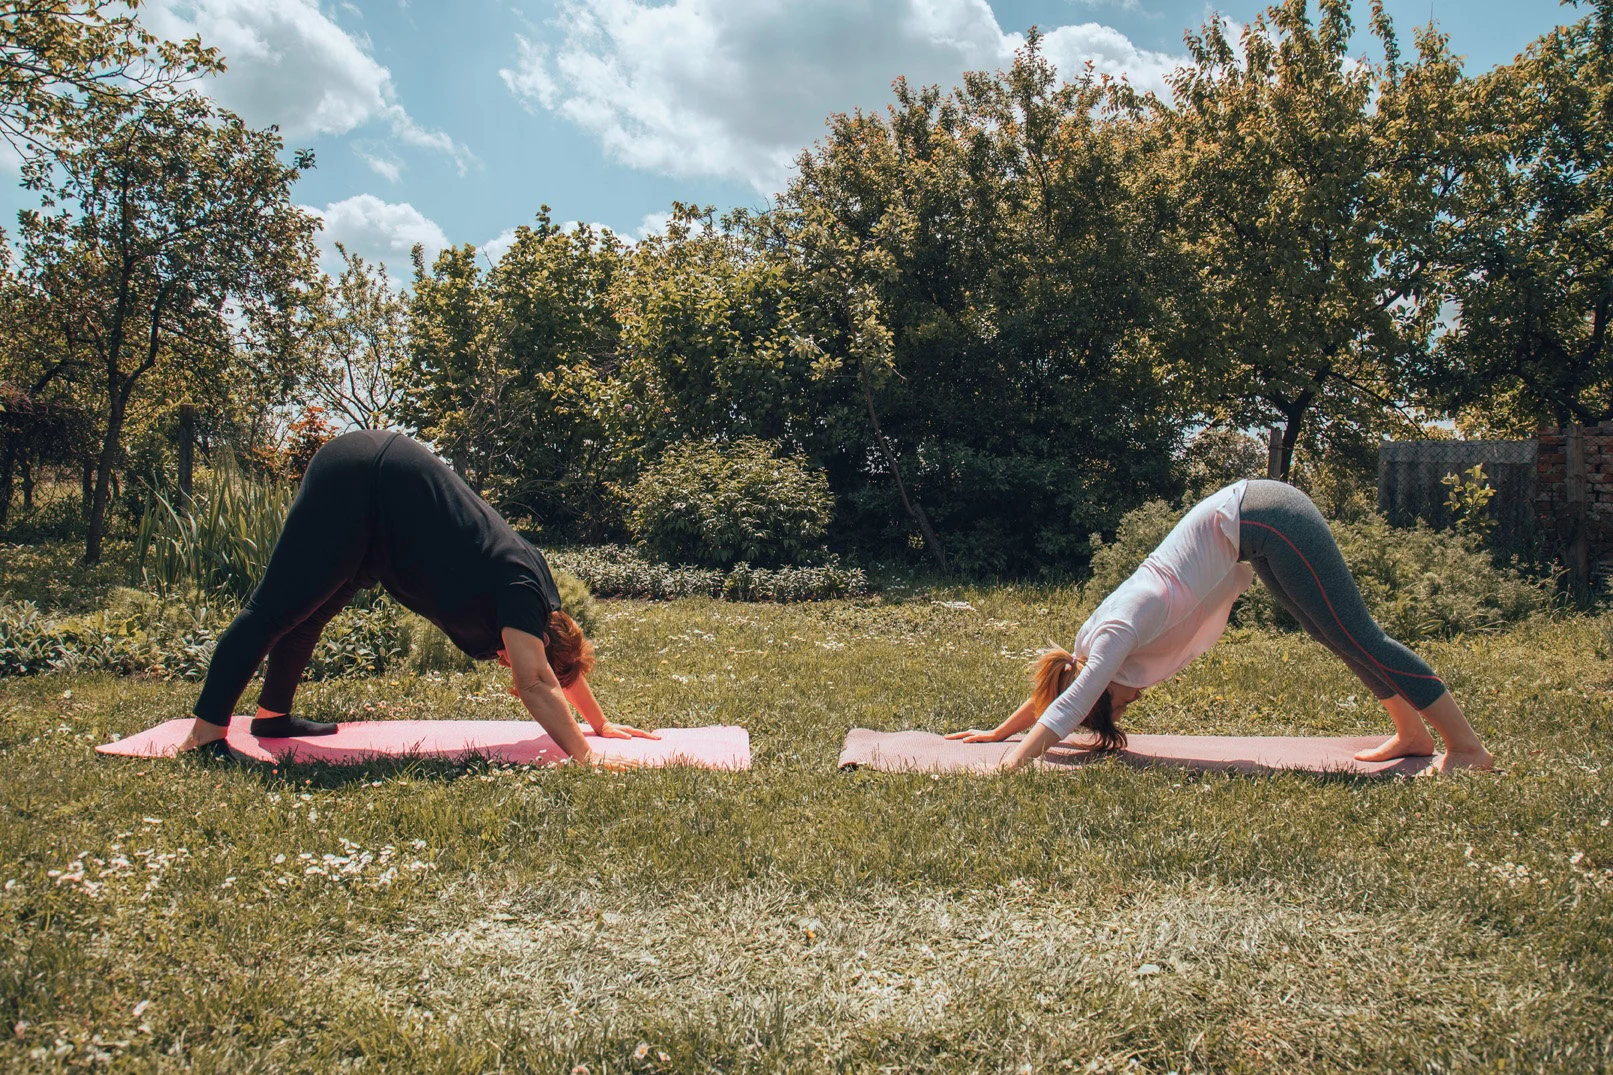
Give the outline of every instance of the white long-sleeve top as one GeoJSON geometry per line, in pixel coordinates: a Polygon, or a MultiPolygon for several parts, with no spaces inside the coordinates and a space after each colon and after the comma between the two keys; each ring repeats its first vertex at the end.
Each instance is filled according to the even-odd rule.
{"type": "Polygon", "coordinates": [[[1074,731],[1111,682],[1142,689],[1167,679],[1214,645],[1225,629],[1234,601],[1252,583],[1253,569],[1238,560],[1241,505],[1247,482],[1241,481],[1211,494],[1185,515],[1141,566],[1096,608],[1078,632],[1072,654],[1086,661],[1074,680],[1038,720],[1062,739],[1074,731]]]}

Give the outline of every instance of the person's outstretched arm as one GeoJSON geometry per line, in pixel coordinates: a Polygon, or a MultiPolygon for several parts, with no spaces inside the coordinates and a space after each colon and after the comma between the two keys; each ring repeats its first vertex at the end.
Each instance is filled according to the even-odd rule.
{"type": "Polygon", "coordinates": [[[653,731],[642,730],[629,726],[610,723],[606,719],[585,678],[579,675],[570,687],[562,689],[565,697],[590,726],[595,734],[604,738],[625,739],[637,737],[660,739],[659,735],[653,731]]]}
{"type": "Polygon", "coordinates": [[[548,661],[542,639],[516,628],[506,627],[501,630],[505,654],[512,672],[512,691],[561,748],[575,761],[585,763],[593,760],[581,727],[573,718],[567,699],[548,661]]]}
{"type": "Polygon", "coordinates": [[[1030,727],[1037,719],[1032,700],[1028,698],[1024,703],[994,729],[988,732],[975,729],[970,729],[946,734],[947,739],[961,740],[967,743],[999,742],[1030,727]]]}
{"type": "Polygon", "coordinates": [[[1064,738],[1045,724],[1038,723],[1002,762],[1004,769],[1016,769],[1040,757],[1050,748],[1064,738]]]}

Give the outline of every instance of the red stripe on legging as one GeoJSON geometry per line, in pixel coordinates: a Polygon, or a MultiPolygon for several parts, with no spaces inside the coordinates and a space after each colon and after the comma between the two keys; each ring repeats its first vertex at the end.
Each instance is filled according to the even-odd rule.
{"type": "MultiPolygon", "coordinates": [[[[1302,551],[1276,527],[1266,524],[1249,520],[1240,520],[1245,524],[1267,529],[1285,541],[1310,571],[1322,597],[1339,628],[1346,636],[1361,652],[1364,657],[1382,672],[1392,675],[1429,679],[1443,683],[1439,676],[1395,670],[1383,664],[1371,655],[1361,643],[1353,637],[1336,612],[1316,571],[1302,551]]],[[[1395,685],[1391,679],[1391,686],[1395,685]]]]}

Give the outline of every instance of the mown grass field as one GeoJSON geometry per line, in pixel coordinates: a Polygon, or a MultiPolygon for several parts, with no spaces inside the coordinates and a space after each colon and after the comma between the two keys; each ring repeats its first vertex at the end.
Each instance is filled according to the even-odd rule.
{"type": "MultiPolygon", "coordinates": [[[[1043,641],[1070,639],[1082,613],[1070,591],[999,588],[890,594],[876,601],[801,606],[603,602],[597,690],[613,718],[649,724],[743,723],[752,732],[751,773],[543,771],[413,764],[341,770],[101,758],[93,745],[186,712],[194,686],[57,674],[0,683],[0,1068],[19,1071],[110,1066],[121,1071],[820,1071],[1588,1071],[1613,1069],[1613,619],[1568,616],[1422,647],[1454,686],[1506,773],[1435,780],[1198,776],[1101,762],[1072,773],[979,778],[836,772],[839,742],[848,727],[948,729],[993,722],[1024,694],[1023,661],[1043,641]]],[[[1336,662],[1302,637],[1233,632],[1213,654],[1130,709],[1135,730],[1361,734],[1385,728],[1380,710],[1336,662]]],[[[299,711],[337,718],[519,715],[494,669],[468,675],[335,681],[305,686],[299,711]]]]}

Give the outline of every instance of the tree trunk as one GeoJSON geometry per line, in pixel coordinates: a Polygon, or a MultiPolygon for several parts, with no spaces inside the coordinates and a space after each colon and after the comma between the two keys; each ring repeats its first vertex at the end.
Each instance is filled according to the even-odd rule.
{"type": "Polygon", "coordinates": [[[1303,415],[1303,411],[1288,417],[1287,422],[1284,428],[1280,448],[1280,479],[1286,482],[1290,476],[1294,448],[1300,431],[1303,415]]]}
{"type": "Polygon", "coordinates": [[[195,430],[195,407],[190,404],[182,404],[179,413],[178,446],[177,460],[179,503],[181,510],[190,510],[193,490],[193,469],[195,430]]]}
{"type": "Polygon", "coordinates": [[[870,385],[866,376],[860,372],[866,407],[876,439],[891,471],[904,507],[910,516],[918,525],[924,542],[942,573],[947,573],[949,569],[944,549],[921,506],[910,498],[903,480],[898,460],[878,421],[870,385]]]}
{"type": "Polygon", "coordinates": [[[7,433],[3,455],[0,455],[0,528],[4,527],[9,519],[9,510],[13,489],[13,478],[16,466],[18,434],[14,430],[7,433]]]}
{"type": "Polygon", "coordinates": [[[126,382],[121,389],[114,392],[107,418],[106,432],[96,471],[91,507],[87,526],[84,565],[99,564],[106,512],[111,487],[112,469],[120,448],[121,430],[124,422],[130,383],[126,382]]]}
{"type": "Polygon", "coordinates": [[[21,451],[19,463],[22,483],[22,505],[25,515],[33,510],[34,492],[35,485],[32,461],[26,448],[21,451]]]}
{"type": "Polygon", "coordinates": [[[85,520],[89,518],[93,499],[95,460],[87,457],[83,462],[81,469],[81,515],[85,520]]]}

